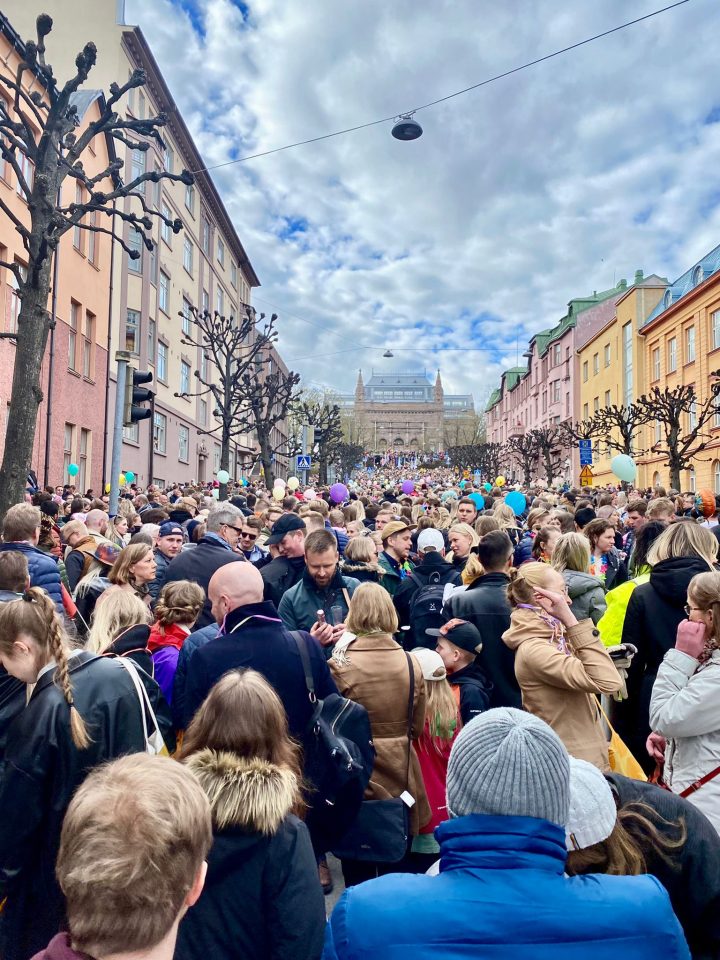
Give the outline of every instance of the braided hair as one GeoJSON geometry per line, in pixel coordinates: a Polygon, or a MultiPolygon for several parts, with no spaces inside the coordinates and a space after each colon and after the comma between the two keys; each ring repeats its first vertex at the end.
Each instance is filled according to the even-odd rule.
{"type": "Polygon", "coordinates": [[[53,602],[41,588],[31,587],[23,593],[21,600],[0,605],[0,656],[10,655],[17,637],[21,634],[29,635],[42,652],[54,659],[56,664],[55,683],[59,686],[68,705],[70,713],[70,730],[73,743],[79,749],[86,749],[91,741],[84,722],[74,703],[74,697],[69,672],[65,633],[53,602]]]}

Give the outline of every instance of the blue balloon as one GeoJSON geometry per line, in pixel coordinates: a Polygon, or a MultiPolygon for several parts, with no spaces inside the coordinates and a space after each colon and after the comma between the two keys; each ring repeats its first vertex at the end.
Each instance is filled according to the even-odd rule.
{"type": "Polygon", "coordinates": [[[516,516],[520,516],[524,511],[527,504],[526,497],[521,493],[517,491],[510,491],[505,497],[505,504],[511,508],[516,516]]]}
{"type": "Polygon", "coordinates": [[[466,481],[464,479],[459,482],[459,488],[462,490],[464,490],[466,485],[466,481]]]}
{"type": "Polygon", "coordinates": [[[637,468],[635,463],[631,457],[625,454],[619,454],[612,459],[610,464],[612,472],[622,481],[626,482],[630,482],[634,481],[637,473],[637,468]]]}
{"type": "Polygon", "coordinates": [[[485,501],[483,497],[480,493],[474,492],[469,495],[468,499],[472,500],[475,505],[479,511],[484,509],[485,505],[485,501]]]}

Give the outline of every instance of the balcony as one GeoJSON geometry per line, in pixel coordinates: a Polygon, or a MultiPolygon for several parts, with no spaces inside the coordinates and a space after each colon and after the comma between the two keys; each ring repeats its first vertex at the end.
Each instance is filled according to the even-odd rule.
{"type": "Polygon", "coordinates": [[[525,432],[525,426],[521,420],[517,419],[509,424],[508,429],[508,439],[523,436],[525,432]]]}

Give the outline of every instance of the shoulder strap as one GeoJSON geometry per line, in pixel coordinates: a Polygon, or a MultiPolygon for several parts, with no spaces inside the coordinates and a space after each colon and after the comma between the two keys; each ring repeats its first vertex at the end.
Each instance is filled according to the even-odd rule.
{"type": "Polygon", "coordinates": [[[350,603],[350,597],[347,589],[344,585],[341,592],[344,598],[349,611],[350,603]]]}
{"type": "Polygon", "coordinates": [[[414,702],[414,695],[415,681],[413,663],[410,655],[406,652],[405,654],[409,672],[409,687],[407,717],[407,725],[408,745],[406,775],[406,790],[409,783],[410,765],[411,761],[412,739],[411,735],[412,731],[412,726],[414,702]]]}
{"type": "Polygon", "coordinates": [[[418,588],[422,588],[424,585],[420,579],[416,575],[412,570],[408,575],[408,579],[412,580],[418,588]]]}
{"type": "Polygon", "coordinates": [[[317,699],[314,688],[314,684],[311,665],[305,641],[300,631],[289,631],[297,647],[302,662],[304,673],[306,686],[310,702],[314,704],[317,699]]]}

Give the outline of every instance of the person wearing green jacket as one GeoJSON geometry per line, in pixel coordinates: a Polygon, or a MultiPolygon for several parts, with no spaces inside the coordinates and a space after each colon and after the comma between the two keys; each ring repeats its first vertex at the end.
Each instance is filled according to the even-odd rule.
{"type": "Polygon", "coordinates": [[[380,583],[393,598],[403,580],[413,571],[414,567],[408,558],[412,547],[411,528],[405,521],[397,520],[386,524],[382,530],[381,534],[383,549],[378,558],[378,562],[385,572],[380,583]]]}

